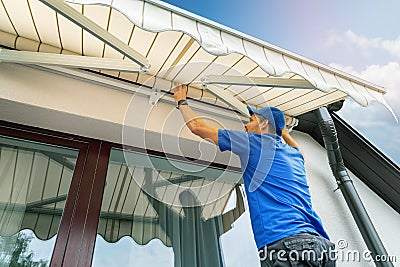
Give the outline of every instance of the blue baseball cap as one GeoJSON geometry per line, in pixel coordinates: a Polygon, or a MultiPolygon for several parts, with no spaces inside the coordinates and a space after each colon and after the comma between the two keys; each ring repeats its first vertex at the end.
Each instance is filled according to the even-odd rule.
{"type": "Polygon", "coordinates": [[[275,128],[276,133],[280,136],[282,136],[281,135],[286,123],[286,120],[283,112],[277,108],[275,107],[269,106],[262,108],[258,110],[251,108],[253,107],[247,106],[247,108],[250,114],[250,116],[254,114],[260,115],[267,119],[271,125],[275,128]]]}

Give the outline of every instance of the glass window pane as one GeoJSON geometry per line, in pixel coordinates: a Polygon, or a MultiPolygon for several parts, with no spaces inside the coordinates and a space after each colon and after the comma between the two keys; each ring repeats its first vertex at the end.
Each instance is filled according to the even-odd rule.
{"type": "Polygon", "coordinates": [[[226,206],[231,195],[236,193],[235,184],[242,178],[240,173],[182,161],[133,152],[114,149],[111,152],[103,198],[93,261],[93,266],[214,266],[223,266],[225,261],[220,243],[220,237],[231,229],[231,224],[244,212],[242,195],[236,199],[241,200],[241,205],[234,203],[232,210],[226,211],[226,206]]]}
{"type": "Polygon", "coordinates": [[[50,261],[67,196],[79,150],[0,136],[0,258],[1,266],[48,266],[50,261]]]}

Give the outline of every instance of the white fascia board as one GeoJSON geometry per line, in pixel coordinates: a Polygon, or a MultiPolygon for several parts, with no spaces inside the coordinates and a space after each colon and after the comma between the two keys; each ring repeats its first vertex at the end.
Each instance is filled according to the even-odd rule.
{"type": "Polygon", "coordinates": [[[277,78],[253,77],[235,76],[223,75],[225,76],[219,75],[209,75],[203,80],[203,84],[211,84],[232,85],[247,86],[270,87],[292,88],[309,89],[317,89],[311,83],[306,80],[298,79],[277,78]]]}
{"type": "MultiPolygon", "coordinates": [[[[39,65],[31,65],[32,68],[50,72],[67,77],[84,81],[115,90],[148,97],[151,98],[153,91],[150,86],[142,85],[118,79],[79,69],[63,68],[63,67],[39,65]],[[142,90],[147,89],[149,90],[142,90]]],[[[217,114],[219,117],[232,120],[232,111],[225,108],[214,105],[206,104],[206,106],[200,101],[193,99],[188,99],[188,101],[193,110],[205,113],[213,116],[217,114]]],[[[175,105],[175,101],[172,94],[166,94],[166,91],[159,87],[162,97],[159,101],[175,105]]],[[[239,116],[242,121],[249,117],[248,111],[244,117],[239,116]]]]}
{"type": "Polygon", "coordinates": [[[47,53],[38,52],[20,51],[0,49],[0,62],[4,62],[17,63],[31,65],[48,65],[65,67],[70,68],[80,68],[115,71],[122,72],[142,72],[143,70],[138,68],[137,64],[129,62],[125,60],[119,59],[104,58],[83,56],[68,55],[47,53]]]}
{"type": "Polygon", "coordinates": [[[142,71],[147,71],[150,67],[150,66],[145,56],[142,55],[131,47],[123,42],[119,39],[79,12],[63,1],[61,0],[38,0],[45,4],[49,7],[62,15],[74,23],[93,35],[115,49],[119,52],[135,62],[144,70],[142,71]]]}

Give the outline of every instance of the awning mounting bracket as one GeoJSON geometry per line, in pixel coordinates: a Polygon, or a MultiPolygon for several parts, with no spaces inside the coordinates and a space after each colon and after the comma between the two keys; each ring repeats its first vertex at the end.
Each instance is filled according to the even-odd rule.
{"type": "Polygon", "coordinates": [[[153,87],[152,92],[149,99],[149,104],[153,105],[153,106],[157,105],[158,101],[166,94],[164,93],[162,93],[160,89],[156,88],[154,88],[153,87]]]}

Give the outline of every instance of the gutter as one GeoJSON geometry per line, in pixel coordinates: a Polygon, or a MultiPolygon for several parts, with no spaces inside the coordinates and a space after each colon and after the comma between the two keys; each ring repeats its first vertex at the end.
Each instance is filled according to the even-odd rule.
{"type": "MultiPolygon", "coordinates": [[[[384,255],[389,256],[365,208],[345,167],[340,149],[335,126],[326,106],[315,110],[315,114],[324,142],[325,147],[327,151],[329,164],[334,175],[339,188],[341,191],[365,242],[373,257],[382,259],[384,255]]],[[[393,267],[393,264],[389,261],[375,261],[376,266],[389,267],[393,267]]],[[[390,257],[386,257],[387,260],[390,257]]]]}

